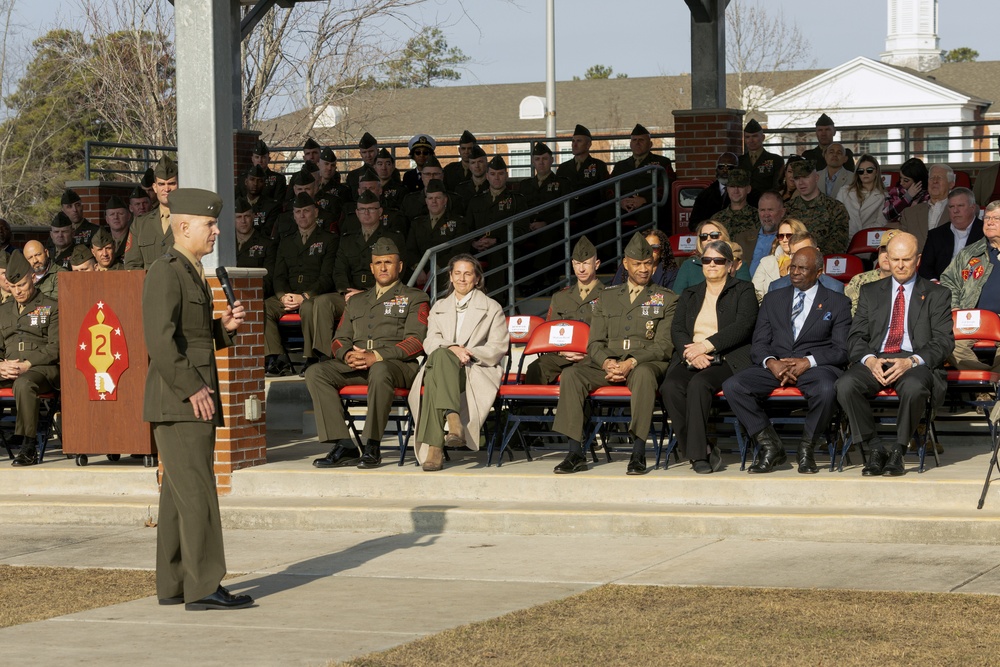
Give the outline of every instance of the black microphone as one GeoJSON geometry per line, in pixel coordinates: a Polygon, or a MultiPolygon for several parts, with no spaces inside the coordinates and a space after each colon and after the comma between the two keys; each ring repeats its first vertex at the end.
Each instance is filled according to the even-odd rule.
{"type": "Polygon", "coordinates": [[[216,275],[219,280],[230,307],[234,306],[236,299],[235,294],[226,269],[225,267],[219,266],[216,270],[216,275]]]}

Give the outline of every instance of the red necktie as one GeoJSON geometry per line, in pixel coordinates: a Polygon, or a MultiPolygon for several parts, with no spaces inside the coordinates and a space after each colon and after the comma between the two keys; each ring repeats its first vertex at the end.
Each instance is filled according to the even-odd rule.
{"type": "Polygon", "coordinates": [[[903,339],[905,312],[905,306],[904,287],[900,285],[894,302],[888,334],[884,348],[884,353],[899,353],[901,350],[901,344],[903,339]]]}

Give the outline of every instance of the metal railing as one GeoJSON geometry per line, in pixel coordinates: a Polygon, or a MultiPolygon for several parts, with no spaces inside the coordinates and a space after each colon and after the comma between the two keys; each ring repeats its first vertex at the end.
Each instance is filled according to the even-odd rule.
{"type": "Polygon", "coordinates": [[[521,302],[550,294],[572,281],[573,272],[570,259],[573,245],[584,234],[606,239],[595,243],[599,255],[604,254],[604,261],[619,261],[627,239],[623,239],[623,222],[649,211],[650,222],[632,227],[628,231],[640,231],[658,226],[660,207],[664,207],[669,196],[664,169],[658,165],[647,165],[639,169],[622,174],[563,196],[428,249],[418,262],[409,281],[409,286],[415,286],[425,270],[428,277],[423,286],[433,300],[437,299],[439,278],[446,274],[448,261],[455,253],[455,249],[500,230],[506,231],[506,239],[483,251],[472,254],[490,264],[484,274],[489,285],[489,276],[505,275],[506,283],[503,288],[486,291],[490,296],[506,303],[505,312],[516,313],[521,302]],[[555,207],[562,207],[562,221],[518,235],[516,228],[555,207]],[[599,204],[571,212],[572,201],[580,196],[607,190],[613,191],[613,196],[599,204]],[[525,252],[528,242],[550,232],[553,224],[561,224],[563,235],[559,241],[525,252]],[[562,252],[562,259],[539,268],[522,270],[530,261],[557,248],[562,252]],[[527,288],[533,281],[558,267],[563,270],[563,279],[541,289],[527,288]],[[637,194],[648,202],[623,217],[619,203],[622,198],[637,194]],[[583,230],[574,232],[572,223],[589,215],[607,216],[583,230]],[[649,174],[649,184],[622,192],[622,181],[649,174]],[[606,256],[613,248],[614,257],[606,256]],[[505,260],[497,265],[499,257],[505,260]]]}

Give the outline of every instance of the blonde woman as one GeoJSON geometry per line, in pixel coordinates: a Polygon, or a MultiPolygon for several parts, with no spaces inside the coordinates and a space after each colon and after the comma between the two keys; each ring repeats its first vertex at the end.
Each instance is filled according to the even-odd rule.
{"type": "Polygon", "coordinates": [[[835,197],[846,207],[849,217],[849,238],[853,238],[855,234],[863,229],[886,226],[887,221],[883,212],[886,199],[886,193],[879,164],[876,158],[868,154],[864,154],[858,159],[853,180],[850,185],[841,189],[835,197]]]}
{"type": "Polygon", "coordinates": [[[791,255],[790,250],[790,240],[794,234],[807,231],[805,224],[798,220],[790,218],[782,221],[779,225],[771,254],[762,258],[754,275],[752,281],[754,285],[758,301],[761,302],[772,281],[788,274],[791,255]]]}

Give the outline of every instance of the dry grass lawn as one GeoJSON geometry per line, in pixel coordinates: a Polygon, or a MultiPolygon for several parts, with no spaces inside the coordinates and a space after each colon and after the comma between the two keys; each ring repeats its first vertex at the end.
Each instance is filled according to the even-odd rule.
{"type": "Polygon", "coordinates": [[[565,599],[440,633],[396,648],[343,663],[351,667],[409,667],[543,665],[761,665],[890,666],[933,665],[937,667],[1000,664],[1000,597],[953,594],[885,593],[814,590],[643,587],[608,585],[565,599]]]}
{"type": "Polygon", "coordinates": [[[154,571],[61,568],[47,567],[23,567],[0,565],[0,627],[6,627],[105,606],[149,596],[156,594],[154,571]]]}

